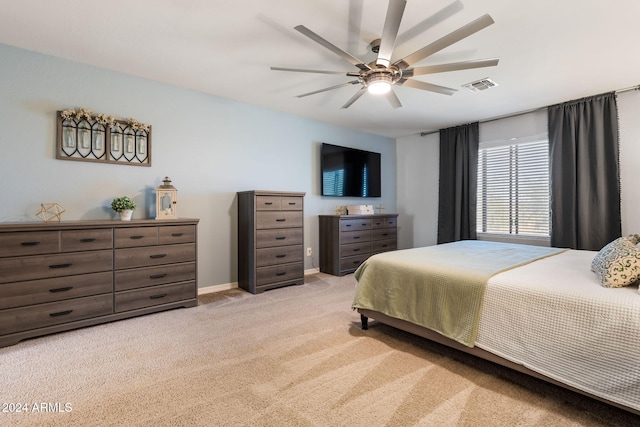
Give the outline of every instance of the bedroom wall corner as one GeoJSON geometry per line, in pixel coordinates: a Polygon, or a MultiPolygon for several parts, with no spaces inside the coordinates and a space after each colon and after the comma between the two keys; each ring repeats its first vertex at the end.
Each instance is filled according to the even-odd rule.
{"type": "Polygon", "coordinates": [[[396,139],[397,183],[397,210],[399,214],[398,223],[398,249],[435,245],[437,240],[438,192],[439,170],[439,133],[434,133],[427,136],[413,135],[396,139]]]}
{"type": "Polygon", "coordinates": [[[640,233],[640,190],[636,188],[637,176],[636,167],[640,157],[640,123],[638,119],[640,115],[640,92],[636,90],[618,94],[617,99],[619,117],[620,165],[621,199],[622,235],[640,233]]]}

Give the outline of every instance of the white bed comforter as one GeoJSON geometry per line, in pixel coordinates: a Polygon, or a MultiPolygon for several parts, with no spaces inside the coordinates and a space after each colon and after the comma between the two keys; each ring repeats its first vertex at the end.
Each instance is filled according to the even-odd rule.
{"type": "Polygon", "coordinates": [[[589,268],[596,252],[571,250],[495,275],[489,280],[485,295],[476,346],[576,388],[615,402],[640,410],[640,297],[637,286],[622,288],[603,288],[589,268]]]}

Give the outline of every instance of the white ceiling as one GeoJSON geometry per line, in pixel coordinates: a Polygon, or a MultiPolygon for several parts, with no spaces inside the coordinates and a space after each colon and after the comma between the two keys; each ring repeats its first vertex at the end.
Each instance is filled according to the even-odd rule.
{"type": "Polygon", "coordinates": [[[0,43],[10,45],[174,85],[380,135],[398,137],[479,120],[484,120],[639,84],[640,56],[637,50],[640,37],[640,2],[636,0],[466,0],[408,0],[393,58],[403,57],[489,12],[496,23],[414,65],[418,66],[496,57],[501,59],[497,67],[441,73],[415,78],[459,90],[451,96],[405,87],[394,88],[404,107],[394,110],[386,100],[367,93],[348,109],[339,108],[359,89],[354,85],[300,99],[297,95],[353,80],[345,76],[271,71],[270,66],[314,69],[356,71],[354,66],[293,29],[299,23],[368,63],[375,57],[366,50],[370,41],[381,36],[388,0],[26,0],[0,0],[0,43]],[[500,86],[474,94],[460,86],[487,76],[500,86]]]}

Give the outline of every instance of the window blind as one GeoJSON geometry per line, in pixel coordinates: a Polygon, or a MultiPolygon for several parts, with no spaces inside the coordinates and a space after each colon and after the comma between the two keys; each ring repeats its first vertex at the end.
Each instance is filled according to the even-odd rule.
{"type": "Polygon", "coordinates": [[[517,235],[549,236],[550,224],[549,203],[549,162],[548,139],[516,143],[481,143],[479,147],[478,165],[477,226],[478,232],[517,235]]]}
{"type": "Polygon", "coordinates": [[[325,171],[323,174],[322,184],[324,188],[323,194],[332,194],[338,196],[344,195],[344,186],[345,170],[343,169],[332,171],[325,171]]]}

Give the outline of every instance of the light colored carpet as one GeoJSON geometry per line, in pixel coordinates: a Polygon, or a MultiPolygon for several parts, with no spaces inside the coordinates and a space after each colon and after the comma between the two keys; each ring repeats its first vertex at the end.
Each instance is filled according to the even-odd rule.
{"type": "Polygon", "coordinates": [[[356,280],[351,275],[340,278],[321,274],[306,277],[306,285],[281,288],[255,296],[238,289],[202,296],[198,307],[171,311],[26,341],[0,350],[0,401],[7,410],[9,403],[26,403],[29,413],[0,413],[1,426],[285,426],[598,426],[639,424],[640,417],[446,348],[372,321],[369,331],[361,331],[358,314],[350,310],[356,280]],[[45,412],[31,412],[42,403],[48,404],[45,412]]]}

